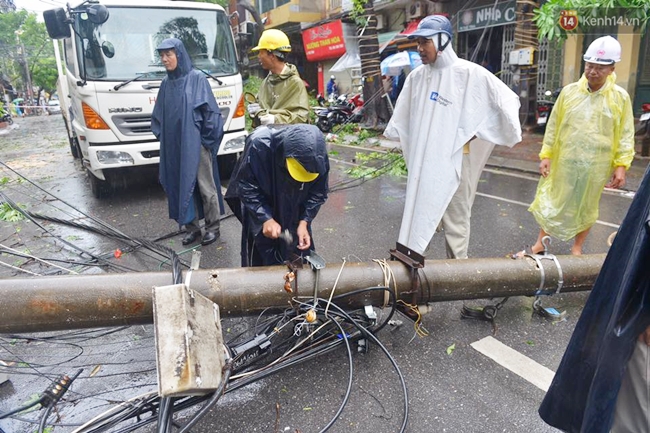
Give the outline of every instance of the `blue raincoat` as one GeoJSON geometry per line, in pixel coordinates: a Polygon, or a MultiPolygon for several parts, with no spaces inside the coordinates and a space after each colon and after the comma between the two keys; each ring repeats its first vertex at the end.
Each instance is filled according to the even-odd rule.
{"type": "MultiPolygon", "coordinates": [[[[293,253],[299,255],[304,252],[297,249],[297,225],[302,220],[308,221],[308,229],[311,237],[311,223],[328,196],[328,183],[329,163],[326,146],[322,132],[313,125],[300,124],[269,127],[258,127],[247,139],[243,154],[234,170],[225,198],[229,206],[242,224],[241,257],[243,266],[261,266],[282,264],[293,253]],[[288,229],[293,236],[293,245],[287,246],[283,240],[266,238],[262,232],[262,225],[271,218],[275,219],[283,230],[288,229]],[[296,158],[308,172],[320,174],[313,182],[301,183],[295,180],[290,176],[286,167],[286,158],[296,158]]],[[[312,236],[312,250],[315,243],[312,236]]]]}
{"type": "MultiPolygon", "coordinates": [[[[167,195],[169,217],[175,220],[181,225],[187,224],[196,218],[202,218],[201,198],[196,184],[201,144],[211,151],[216,185],[220,185],[216,157],[223,135],[223,119],[205,74],[193,69],[191,60],[181,40],[172,38],[164,41],[161,46],[169,45],[175,49],[178,62],[176,69],[170,72],[162,81],[152,115],[152,132],[160,141],[160,158],[159,179],[167,195]],[[194,212],[197,207],[199,215],[194,212]]],[[[217,188],[220,205],[223,211],[221,191],[217,188]]]]}
{"type": "Polygon", "coordinates": [[[646,173],[608,254],[579,320],[556,374],[539,410],[542,419],[549,424],[564,431],[574,433],[608,433],[612,424],[619,390],[626,365],[632,354],[638,337],[650,324],[650,219],[650,168],[646,173]]]}

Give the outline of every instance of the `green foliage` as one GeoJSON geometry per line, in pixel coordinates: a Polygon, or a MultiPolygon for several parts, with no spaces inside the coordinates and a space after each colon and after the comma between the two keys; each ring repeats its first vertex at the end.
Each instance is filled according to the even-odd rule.
{"type": "Polygon", "coordinates": [[[0,220],[8,222],[17,222],[23,220],[24,216],[19,211],[14,209],[7,203],[0,203],[0,220]]]}
{"type": "Polygon", "coordinates": [[[587,30],[587,20],[593,18],[601,18],[603,22],[615,25],[634,25],[639,31],[644,32],[650,17],[650,2],[646,0],[549,0],[540,8],[533,11],[533,21],[538,28],[538,36],[540,40],[544,38],[565,40],[569,33],[560,26],[560,19],[562,11],[573,10],[578,13],[578,29],[583,31],[587,30]]]}
{"type": "Polygon", "coordinates": [[[355,21],[357,25],[361,27],[365,25],[367,17],[364,17],[365,11],[365,7],[369,0],[352,0],[352,10],[350,11],[350,15],[355,21]]]}
{"type": "Polygon", "coordinates": [[[26,60],[33,86],[37,87],[51,93],[56,89],[56,70],[53,45],[46,32],[45,24],[38,21],[35,14],[21,10],[0,14],[0,72],[6,75],[14,87],[25,89],[26,77],[25,59],[26,60]],[[21,50],[24,45],[24,57],[21,50]]]}
{"type": "MultiPolygon", "coordinates": [[[[257,96],[260,87],[262,82],[261,78],[254,76],[250,76],[244,83],[243,87],[244,93],[250,93],[257,96]]],[[[250,132],[253,130],[251,117],[246,114],[245,117],[246,130],[250,132]]],[[[248,102],[245,101],[245,104],[248,105],[248,102]]]]}
{"type": "Polygon", "coordinates": [[[356,152],[355,159],[359,165],[346,171],[351,176],[355,178],[366,178],[364,177],[374,178],[384,174],[388,174],[394,176],[405,176],[407,172],[405,161],[400,153],[390,152],[387,153],[375,152],[368,153],[356,152]]]}

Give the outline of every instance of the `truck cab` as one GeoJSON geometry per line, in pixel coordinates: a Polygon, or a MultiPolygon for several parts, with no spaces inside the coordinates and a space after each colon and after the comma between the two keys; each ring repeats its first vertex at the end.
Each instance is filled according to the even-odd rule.
{"type": "Polygon", "coordinates": [[[48,32],[55,41],[59,74],[60,99],[73,156],[81,158],[89,176],[92,191],[96,197],[106,196],[112,190],[111,185],[122,181],[128,172],[159,164],[160,144],[151,131],[151,116],[161,82],[166,75],[156,48],[162,40],[173,37],[182,40],[196,68],[205,73],[222,114],[225,134],[219,150],[218,163],[222,176],[230,173],[238,155],[243,149],[246,136],[242,79],[238,67],[237,53],[229,20],[223,8],[214,4],[161,0],[104,0],[83,2],[78,6],[45,11],[44,18],[48,32]]]}

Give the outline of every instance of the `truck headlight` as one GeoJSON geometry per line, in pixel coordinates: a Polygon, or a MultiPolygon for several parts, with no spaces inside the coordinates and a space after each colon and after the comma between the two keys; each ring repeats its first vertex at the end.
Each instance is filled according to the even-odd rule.
{"type": "Polygon", "coordinates": [[[134,164],[134,161],[130,154],[125,152],[113,151],[97,151],[97,158],[100,163],[107,164],[134,164]]]}
{"type": "Polygon", "coordinates": [[[223,151],[239,151],[243,150],[245,144],[246,136],[247,135],[242,135],[229,140],[223,144],[223,151]]]}

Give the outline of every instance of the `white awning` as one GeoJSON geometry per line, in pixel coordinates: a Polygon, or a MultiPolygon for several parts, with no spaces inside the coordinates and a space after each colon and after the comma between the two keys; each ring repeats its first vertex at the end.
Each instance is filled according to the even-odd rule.
{"type": "Polygon", "coordinates": [[[352,53],[348,52],[341,56],[338,60],[330,69],[331,72],[343,72],[348,69],[361,68],[361,63],[359,55],[357,52],[352,53]]]}

